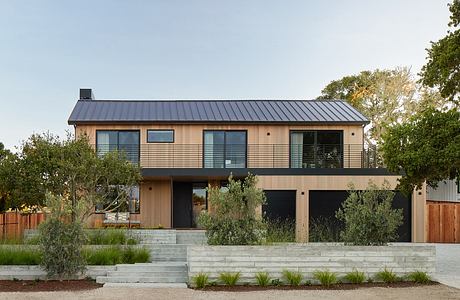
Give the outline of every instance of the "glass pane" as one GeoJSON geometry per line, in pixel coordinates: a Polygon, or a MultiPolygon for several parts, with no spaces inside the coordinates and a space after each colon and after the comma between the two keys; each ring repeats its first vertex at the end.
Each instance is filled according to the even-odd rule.
{"type": "Polygon", "coordinates": [[[342,167],[343,147],[341,143],[342,139],[342,131],[317,131],[317,145],[316,149],[317,163],[318,167],[325,168],[338,168],[342,167]]]}
{"type": "Polygon", "coordinates": [[[172,130],[148,130],[147,135],[147,142],[174,142],[174,131],[172,130]]]}
{"type": "Polygon", "coordinates": [[[207,207],[207,201],[206,184],[198,183],[194,183],[193,186],[192,202],[193,206],[193,210],[192,227],[198,227],[198,218],[202,211],[206,211],[207,207]]]}
{"type": "Polygon", "coordinates": [[[97,131],[97,138],[96,136],[97,143],[96,147],[97,151],[97,154],[101,156],[106,154],[106,153],[110,151],[117,150],[118,148],[118,132],[116,131],[97,131]]]}
{"type": "Polygon", "coordinates": [[[119,151],[123,151],[126,155],[128,160],[132,162],[137,163],[139,160],[139,132],[135,131],[119,131],[119,151]]]}
{"type": "Polygon", "coordinates": [[[315,163],[315,131],[306,131],[304,132],[291,132],[291,168],[313,168],[316,166],[315,163]]]}
{"type": "Polygon", "coordinates": [[[205,131],[204,134],[204,167],[207,168],[224,168],[224,151],[225,131],[205,131]]]}
{"type": "Polygon", "coordinates": [[[226,134],[225,157],[225,168],[246,168],[246,132],[238,131],[227,131],[226,134]]]}
{"type": "Polygon", "coordinates": [[[139,190],[139,186],[134,186],[129,189],[129,196],[128,201],[129,205],[129,212],[134,213],[139,213],[140,211],[140,199],[139,194],[140,196],[139,190]]]}

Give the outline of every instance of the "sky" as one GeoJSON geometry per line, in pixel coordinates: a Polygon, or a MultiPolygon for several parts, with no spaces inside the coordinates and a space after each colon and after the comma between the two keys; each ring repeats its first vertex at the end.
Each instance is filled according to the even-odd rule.
{"type": "Polygon", "coordinates": [[[365,70],[392,68],[408,65],[416,75],[425,62],[427,46],[446,35],[449,13],[446,0],[328,0],[324,1],[298,0],[81,0],[0,0],[0,140],[8,148],[12,149],[33,133],[50,132],[62,136],[73,127],[67,126],[67,120],[78,97],[79,88],[92,88],[97,99],[314,99],[330,81],[365,70]]]}

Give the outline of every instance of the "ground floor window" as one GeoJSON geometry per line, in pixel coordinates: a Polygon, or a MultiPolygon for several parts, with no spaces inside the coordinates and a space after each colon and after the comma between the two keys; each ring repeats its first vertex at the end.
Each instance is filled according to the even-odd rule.
{"type": "Polygon", "coordinates": [[[192,227],[198,227],[198,220],[199,216],[202,212],[207,210],[207,189],[206,191],[207,184],[205,183],[193,183],[192,188],[192,227]]]}
{"type": "Polygon", "coordinates": [[[118,186],[114,185],[106,189],[108,190],[100,191],[101,195],[106,199],[106,201],[96,206],[96,213],[109,212],[119,212],[140,213],[140,197],[139,186],[118,186]]]}

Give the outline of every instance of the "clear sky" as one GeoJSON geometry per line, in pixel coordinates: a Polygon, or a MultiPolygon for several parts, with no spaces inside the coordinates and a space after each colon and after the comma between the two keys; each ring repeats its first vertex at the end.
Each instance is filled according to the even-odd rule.
{"type": "Polygon", "coordinates": [[[326,1],[294,0],[130,0],[85,0],[71,1],[0,0],[0,141],[11,148],[34,132],[48,131],[61,135],[68,129],[67,119],[77,99],[79,87],[91,87],[97,99],[146,99],[201,98],[228,99],[235,98],[306,99],[315,98],[329,81],[367,69],[411,66],[414,73],[418,72],[425,61],[426,51],[430,40],[436,40],[445,35],[449,16],[446,0],[330,0],[326,1]]]}

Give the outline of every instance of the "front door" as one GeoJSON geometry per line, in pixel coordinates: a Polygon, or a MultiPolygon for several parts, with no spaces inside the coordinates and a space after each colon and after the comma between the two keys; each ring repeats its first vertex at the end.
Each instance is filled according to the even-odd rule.
{"type": "Polygon", "coordinates": [[[191,182],[173,182],[173,228],[192,228],[192,193],[193,187],[191,182]]]}

